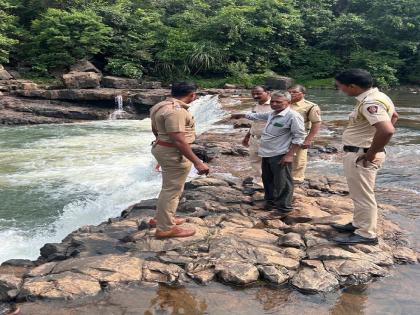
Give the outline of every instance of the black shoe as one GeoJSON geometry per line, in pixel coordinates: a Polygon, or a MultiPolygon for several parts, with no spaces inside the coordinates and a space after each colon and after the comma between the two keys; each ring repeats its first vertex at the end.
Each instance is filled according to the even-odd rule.
{"type": "Polygon", "coordinates": [[[334,241],[339,244],[348,245],[363,244],[374,245],[378,244],[378,240],[375,236],[375,238],[369,238],[363,237],[354,233],[353,232],[350,236],[338,237],[333,238],[333,242],[334,241]]]}
{"type": "Polygon", "coordinates": [[[331,227],[332,227],[338,231],[341,232],[353,232],[357,229],[352,225],[351,221],[350,223],[344,225],[340,224],[332,224],[331,227]]]}

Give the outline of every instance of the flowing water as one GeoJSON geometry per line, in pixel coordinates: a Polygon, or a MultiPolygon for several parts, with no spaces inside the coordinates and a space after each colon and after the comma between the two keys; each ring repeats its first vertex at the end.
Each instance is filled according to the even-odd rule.
{"type": "MultiPolygon", "coordinates": [[[[84,224],[95,224],[116,215],[127,206],[144,198],[154,197],[159,190],[160,177],[153,170],[153,160],[149,152],[152,139],[148,119],[141,121],[108,121],[79,124],[0,128],[0,262],[12,258],[36,258],[42,245],[47,242],[58,242],[70,232],[84,224]]],[[[116,291],[95,301],[46,305],[42,303],[28,306],[26,314],[45,314],[53,311],[57,314],[70,314],[74,311],[80,314],[188,314],[331,314],[335,315],[384,314],[420,314],[420,266],[411,266],[397,266],[391,276],[366,285],[353,287],[327,295],[305,295],[284,287],[277,288],[262,286],[241,289],[215,284],[205,287],[192,285],[183,288],[153,287],[137,287],[120,292],[116,291]]],[[[397,106],[400,116],[397,132],[388,149],[387,162],[378,177],[378,197],[380,201],[399,206],[401,211],[387,213],[389,217],[399,222],[409,236],[413,246],[420,252],[420,177],[420,95],[396,92],[390,94],[397,106]]],[[[316,90],[310,92],[308,98],[320,104],[324,119],[338,126],[343,124],[354,103],[352,99],[331,90],[316,90]]],[[[191,109],[196,118],[199,132],[203,132],[224,115],[215,97],[207,96],[198,101],[191,109]]],[[[334,158],[328,161],[314,158],[310,163],[309,172],[320,171],[324,174],[342,174],[341,162],[334,158]]],[[[329,131],[323,131],[322,137],[336,142],[337,135],[329,131]]]]}
{"type": "MultiPolygon", "coordinates": [[[[159,190],[160,180],[158,173],[154,172],[154,160],[150,152],[150,144],[153,139],[149,118],[141,121],[127,120],[113,120],[76,124],[26,126],[22,127],[0,127],[0,263],[10,258],[23,258],[36,259],[39,255],[39,248],[47,242],[59,242],[69,233],[85,224],[97,224],[111,217],[115,217],[128,206],[143,199],[155,197],[159,190]]],[[[190,109],[196,119],[198,133],[203,132],[224,115],[216,96],[205,96],[193,103],[190,109]]]]}

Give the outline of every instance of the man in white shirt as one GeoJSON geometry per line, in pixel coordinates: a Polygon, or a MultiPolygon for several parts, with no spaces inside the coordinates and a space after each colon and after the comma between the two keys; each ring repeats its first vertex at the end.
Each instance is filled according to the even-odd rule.
{"type": "Polygon", "coordinates": [[[298,113],[290,108],[291,100],[291,95],[287,92],[273,92],[271,98],[271,112],[240,114],[233,114],[231,118],[245,118],[253,120],[259,120],[267,122],[261,136],[260,145],[258,153],[262,160],[262,178],[264,185],[266,208],[268,210],[275,210],[272,216],[285,215],[293,210],[292,206],[293,190],[292,166],[294,155],[306,137],[303,117],[298,113]]]}

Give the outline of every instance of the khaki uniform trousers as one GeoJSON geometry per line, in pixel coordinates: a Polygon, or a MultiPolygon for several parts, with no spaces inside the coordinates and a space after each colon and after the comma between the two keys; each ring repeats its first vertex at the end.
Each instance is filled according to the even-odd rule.
{"type": "Polygon", "coordinates": [[[344,171],[347,181],[351,198],[353,202],[354,206],[353,224],[356,228],[355,233],[363,237],[370,238],[376,238],[378,211],[374,191],[376,176],[377,172],[385,160],[385,153],[381,152],[377,153],[375,158],[374,163],[368,162],[367,168],[363,166],[363,161],[359,161],[356,165],[356,159],[364,153],[360,152],[358,153],[346,152],[344,156],[344,171]]]}
{"type": "Polygon", "coordinates": [[[251,135],[249,142],[249,158],[251,165],[252,168],[257,175],[258,176],[257,181],[258,183],[262,183],[262,178],[261,180],[262,172],[261,166],[262,162],[262,158],[258,155],[258,152],[260,144],[260,138],[256,136],[251,135]]]}
{"type": "Polygon", "coordinates": [[[305,178],[305,174],[307,163],[307,154],[308,150],[306,149],[298,149],[294,157],[293,164],[293,170],[292,174],[294,182],[303,182],[305,178]]]}
{"type": "Polygon", "coordinates": [[[157,229],[164,231],[168,231],[175,225],[173,221],[179,201],[184,189],[184,184],[191,169],[192,163],[182,155],[178,149],[174,147],[167,147],[159,145],[155,145],[152,149],[152,153],[160,165],[162,172],[162,188],[159,195],[156,208],[157,208],[156,218],[157,222],[157,229]]]}

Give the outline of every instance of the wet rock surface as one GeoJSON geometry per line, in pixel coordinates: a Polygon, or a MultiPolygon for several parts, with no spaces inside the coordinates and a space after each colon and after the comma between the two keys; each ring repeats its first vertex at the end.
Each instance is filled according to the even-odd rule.
{"type": "MultiPolygon", "coordinates": [[[[338,246],[329,240],[337,234],[328,224],[335,222],[351,219],[347,202],[348,197],[343,195],[341,186],[336,191],[329,185],[327,191],[323,185],[313,186],[311,178],[300,188],[296,188],[295,205],[297,213],[306,213],[304,222],[295,214],[288,218],[272,220],[264,219],[267,213],[258,209],[251,196],[243,194],[242,179],[222,174],[215,174],[208,177],[197,178],[188,183],[178,213],[188,219],[184,226],[196,228],[197,233],[192,237],[162,240],[154,238],[154,229],[147,224],[154,213],[156,199],[143,201],[125,210],[121,217],[114,218],[97,226],[85,226],[67,236],[62,243],[46,244],[41,250],[41,257],[34,264],[24,263],[14,266],[26,270],[18,274],[0,269],[0,298],[4,301],[19,301],[39,299],[74,299],[91,296],[133,283],[162,283],[171,285],[192,282],[207,284],[212,281],[244,286],[260,281],[280,285],[287,285],[307,293],[329,292],[344,286],[366,283],[378,277],[387,276],[394,263],[417,263],[417,254],[409,248],[401,246],[401,232],[395,224],[387,224],[386,219],[380,218],[381,230],[379,245],[338,246]],[[329,208],[316,197],[311,196],[314,189],[333,204],[343,205],[343,208],[329,208]]],[[[325,178],[324,183],[338,183],[337,179],[325,178]]]]}
{"type": "Polygon", "coordinates": [[[195,147],[195,152],[201,152],[211,164],[213,175],[206,177],[198,177],[187,183],[177,213],[187,219],[184,226],[196,228],[196,234],[192,237],[160,240],[154,237],[155,230],[148,223],[155,213],[156,199],[144,200],[124,210],[120,217],[112,218],[96,226],[84,226],[67,236],[61,243],[47,244],[41,249],[41,256],[36,262],[0,266],[0,298],[4,301],[23,301],[43,299],[76,299],[98,295],[133,284],[158,284],[177,285],[194,282],[204,285],[214,281],[229,284],[244,286],[259,282],[288,286],[307,293],[330,292],[353,284],[362,284],[387,275],[395,264],[417,263],[418,254],[409,248],[409,243],[397,225],[380,215],[379,222],[379,245],[338,246],[330,240],[339,234],[329,226],[333,223],[349,223],[352,218],[352,203],[348,196],[348,187],[342,179],[337,177],[318,176],[309,178],[295,189],[294,202],[294,211],[282,219],[266,219],[267,211],[260,210],[261,191],[248,191],[249,183],[243,182],[241,165],[248,151],[234,143],[239,143],[244,134],[239,130],[229,135],[208,133],[201,136],[195,147]]]}
{"type": "Polygon", "coordinates": [[[91,106],[82,106],[60,101],[52,101],[29,99],[7,96],[0,97],[0,124],[7,125],[25,125],[40,124],[77,122],[95,120],[106,120],[113,110],[109,108],[103,108],[91,106]]]}

